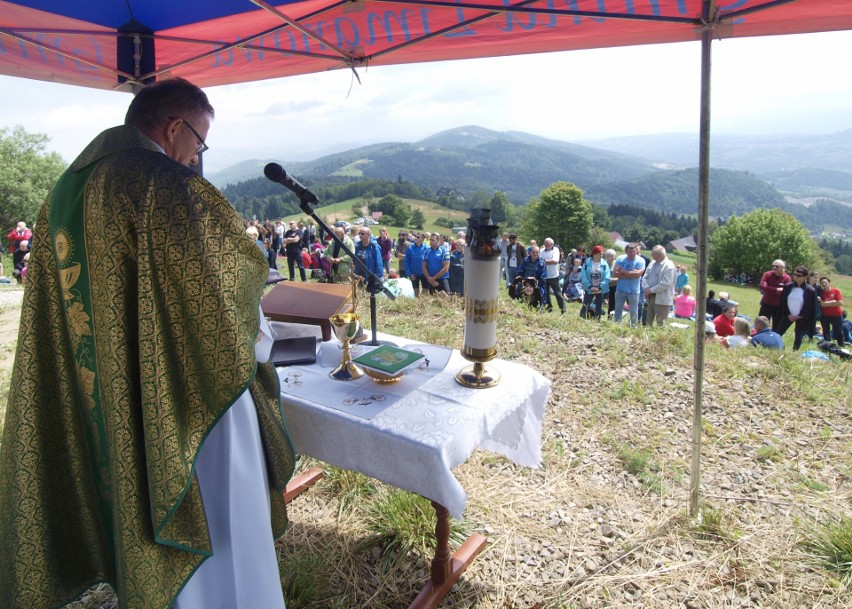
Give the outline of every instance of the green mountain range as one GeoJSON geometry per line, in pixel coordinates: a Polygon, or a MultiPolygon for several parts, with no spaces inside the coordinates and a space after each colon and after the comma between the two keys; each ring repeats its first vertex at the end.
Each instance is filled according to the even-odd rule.
{"type": "MultiPolygon", "coordinates": [[[[305,183],[326,184],[367,179],[380,179],[416,184],[427,197],[454,191],[468,199],[478,191],[504,192],[515,205],[524,205],[555,181],[570,181],[584,190],[588,199],[605,205],[622,204],[643,206],[670,213],[693,214],[697,212],[697,170],[687,164],[690,152],[697,157],[697,139],[693,136],[673,134],[604,140],[593,145],[564,142],[519,132],[496,132],[473,125],[444,131],[414,143],[381,143],[328,155],[312,161],[287,163],[286,171],[305,183]]],[[[782,138],[713,138],[720,150],[712,150],[710,215],[720,217],[744,213],[758,207],[781,207],[789,210],[816,232],[828,226],[852,229],[852,163],[842,168],[843,158],[852,158],[850,133],[827,136],[800,136],[800,151],[795,147],[796,135],[782,138]],[[831,218],[824,215],[829,201],[831,218]],[[832,150],[838,157],[829,162],[832,150]]],[[[245,180],[255,182],[246,188],[267,190],[262,183],[265,161],[249,160],[209,177],[219,187],[245,180]]],[[[269,182],[271,197],[278,186],[269,182]]]]}

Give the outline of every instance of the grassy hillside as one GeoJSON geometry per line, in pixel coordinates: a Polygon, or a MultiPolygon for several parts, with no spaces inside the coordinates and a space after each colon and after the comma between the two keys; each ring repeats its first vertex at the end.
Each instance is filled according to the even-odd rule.
{"type": "MultiPolygon", "coordinates": [[[[426,219],[423,230],[429,232],[437,232],[444,235],[451,236],[450,228],[436,224],[436,220],[440,218],[448,218],[452,227],[466,226],[469,213],[464,211],[446,209],[433,202],[416,199],[403,198],[413,211],[420,208],[426,219]]],[[[364,203],[362,199],[351,199],[316,209],[317,215],[330,225],[339,220],[344,220],[353,223],[356,218],[365,216],[368,211],[366,206],[362,206],[362,213],[357,215],[352,212],[352,205],[364,203]]],[[[400,226],[383,224],[380,219],[379,224],[372,227],[374,235],[378,235],[378,227],[387,227],[391,236],[395,237],[400,229],[417,230],[412,226],[400,226]]],[[[306,220],[307,216],[303,214],[294,214],[283,219],[306,220]]]]}
{"type": "MultiPolygon", "coordinates": [[[[570,304],[566,315],[536,313],[502,293],[498,303],[497,357],[532,367],[552,382],[541,429],[542,462],[538,468],[523,468],[494,453],[478,449],[453,471],[468,496],[463,521],[453,521],[454,532],[479,532],[489,541],[442,606],[483,609],[652,607],[661,609],[753,607],[834,609],[849,606],[849,577],[852,483],[852,427],[849,390],[852,368],[849,363],[807,361],[791,353],[751,349],[728,351],[715,344],[707,345],[702,420],[700,511],[695,518],[688,516],[693,405],[692,333],[685,330],[636,328],[580,320],[578,304],[570,304]]],[[[301,456],[299,469],[322,466],[327,476],[289,506],[290,525],[277,550],[289,609],[352,608],[392,609],[408,606],[428,573],[434,522],[429,502],[364,476],[301,456]]],[[[459,348],[464,344],[464,307],[461,298],[388,301],[378,298],[380,329],[399,336],[459,348]]],[[[104,609],[115,606],[115,598],[104,585],[70,609],[104,609]]],[[[716,289],[728,289],[750,317],[756,313],[756,290],[716,283],[716,289]]],[[[11,376],[9,367],[0,367],[0,421],[11,376]]],[[[851,278],[836,278],[835,284],[852,291],[851,278]]],[[[488,390],[483,390],[482,408],[488,408],[488,390]]],[[[0,321],[11,312],[0,305],[0,321]]],[[[14,349],[14,337],[3,347],[14,349]]]]}

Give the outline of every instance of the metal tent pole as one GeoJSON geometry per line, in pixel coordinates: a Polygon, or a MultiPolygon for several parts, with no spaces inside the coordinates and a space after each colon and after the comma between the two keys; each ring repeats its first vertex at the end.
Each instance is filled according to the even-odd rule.
{"type": "Polygon", "coordinates": [[[703,390],[705,353],[704,342],[706,311],[707,276],[707,228],[709,212],[710,146],[711,75],[711,47],[713,28],[711,20],[715,20],[715,0],[705,0],[703,7],[703,19],[706,25],[702,32],[699,153],[698,233],[697,248],[697,288],[698,296],[695,329],[694,370],[694,405],[692,431],[692,447],[689,514],[694,518],[698,513],[700,494],[700,471],[702,432],[703,390]]]}

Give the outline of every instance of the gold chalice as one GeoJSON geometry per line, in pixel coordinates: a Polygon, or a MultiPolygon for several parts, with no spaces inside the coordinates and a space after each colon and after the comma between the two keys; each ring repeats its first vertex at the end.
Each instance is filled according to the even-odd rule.
{"type": "Polygon", "coordinates": [[[332,379],[343,381],[355,380],[363,376],[364,371],[352,361],[350,341],[358,335],[361,329],[360,317],[352,312],[332,315],[329,319],[335,334],[342,344],[342,355],[340,363],[329,375],[332,379]]]}

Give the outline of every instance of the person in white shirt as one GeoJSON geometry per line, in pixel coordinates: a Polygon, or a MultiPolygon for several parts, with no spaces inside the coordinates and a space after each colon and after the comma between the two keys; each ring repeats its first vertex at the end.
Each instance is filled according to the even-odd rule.
{"type": "Polygon", "coordinates": [[[785,285],[782,291],[780,306],[780,320],[777,333],[783,336],[789,327],[795,324],[793,349],[798,350],[805,335],[815,330],[817,299],[815,290],[807,281],[809,270],[803,266],[799,266],[794,270],[793,282],[785,285]]]}
{"type": "Polygon", "coordinates": [[[749,346],[750,342],[750,334],[751,330],[749,322],[741,317],[734,318],[734,327],[735,335],[724,337],[721,341],[724,346],[728,348],[741,348],[749,346]]]}
{"type": "Polygon", "coordinates": [[[652,250],[652,262],[648,267],[642,279],[642,285],[646,298],[648,314],[643,321],[644,325],[653,325],[654,321],[660,326],[664,326],[673,303],[677,274],[676,266],[667,256],[665,248],[661,245],[656,245],[652,250]]]}
{"type": "Polygon", "coordinates": [[[552,292],[562,314],[565,314],[566,308],[561,292],[560,285],[560,271],[559,267],[560,257],[560,250],[555,246],[552,238],[546,238],[543,243],[544,247],[540,252],[540,258],[544,261],[546,274],[545,291],[545,306],[549,312],[553,310],[550,294],[552,292]]]}

